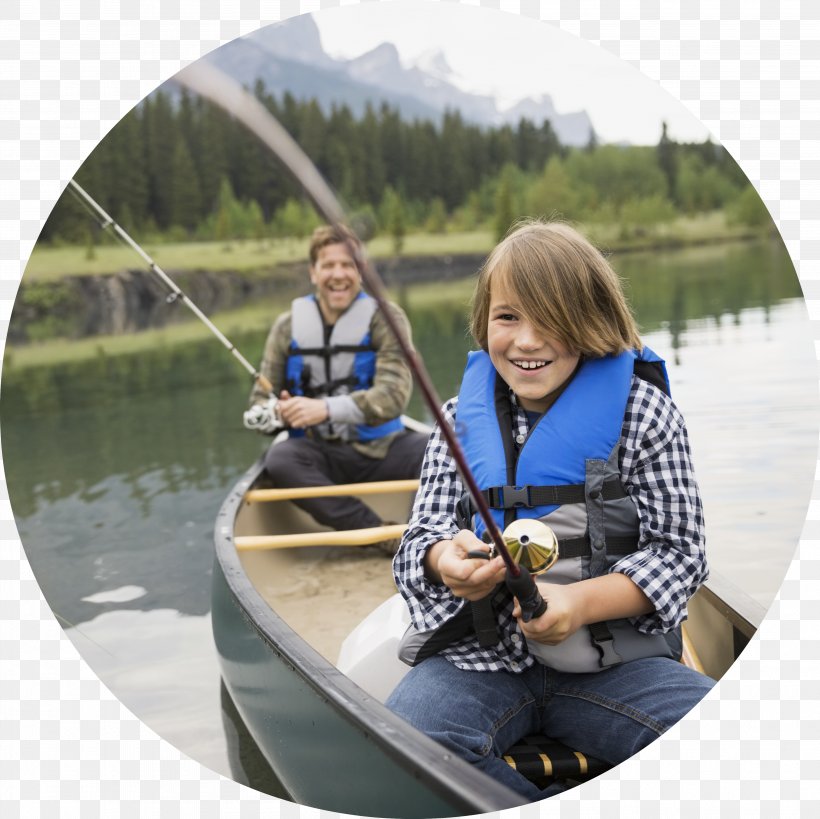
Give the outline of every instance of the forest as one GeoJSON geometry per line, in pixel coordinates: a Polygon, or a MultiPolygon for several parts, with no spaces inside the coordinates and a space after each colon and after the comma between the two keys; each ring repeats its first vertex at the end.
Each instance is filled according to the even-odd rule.
{"type": "MultiPolygon", "coordinates": [[[[369,106],[358,120],[343,103],[325,113],[315,101],[299,101],[287,94],[278,100],[258,84],[254,93],[304,149],[346,203],[355,228],[365,240],[379,234],[392,236],[398,252],[406,232],[438,233],[492,228],[500,237],[519,214],[556,216],[578,222],[618,224],[622,235],[642,233],[676,218],[722,210],[731,222],[748,226],[770,225],[768,211],[730,153],[714,142],[678,143],[668,137],[665,125],[657,146],[598,145],[594,137],[584,149],[562,146],[548,121],[538,124],[522,118],[517,125],[483,128],[465,121],[457,111],[446,112],[440,121],[404,121],[396,108],[369,106]]],[[[103,140],[78,171],[77,179],[120,224],[158,242],[306,236],[319,220],[286,171],[258,140],[216,106],[188,95],[156,92],[130,111],[103,140]]],[[[41,241],[50,245],[95,243],[99,238],[81,205],[65,193],[44,226],[41,241]]]]}

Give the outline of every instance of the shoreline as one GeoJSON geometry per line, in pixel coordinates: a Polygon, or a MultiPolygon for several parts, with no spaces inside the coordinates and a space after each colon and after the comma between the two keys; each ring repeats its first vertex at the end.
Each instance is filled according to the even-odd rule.
{"type": "MultiPolygon", "coordinates": [[[[161,344],[171,346],[198,341],[209,336],[208,330],[183,306],[167,307],[167,292],[148,268],[117,274],[67,277],[59,282],[33,284],[35,295],[42,297],[37,305],[25,304],[25,287],[21,285],[11,318],[2,369],[10,371],[100,357],[134,354],[161,344]],[[76,336],[44,333],[41,337],[22,341],[21,334],[36,321],[55,322],[54,315],[61,312],[60,295],[70,309],[60,317],[67,322],[89,313],[120,322],[118,326],[76,336]],[[146,315],[129,317],[128,294],[138,310],[145,310],[146,315]],[[82,298],[83,314],[71,313],[70,305],[75,303],[82,298]],[[65,284],[73,279],[80,283],[75,291],[66,291],[65,284]],[[85,300],[90,292],[93,303],[85,300]]],[[[292,298],[308,292],[307,262],[277,265],[264,272],[175,271],[170,274],[194,303],[228,336],[266,331],[273,316],[285,308],[292,298]]],[[[468,254],[408,256],[372,259],[396,301],[407,285],[456,283],[473,276],[483,262],[485,254],[468,254]]],[[[638,244],[601,247],[611,257],[708,249],[775,239],[757,234],[694,237],[688,241],[667,238],[650,246],[638,244]]]]}

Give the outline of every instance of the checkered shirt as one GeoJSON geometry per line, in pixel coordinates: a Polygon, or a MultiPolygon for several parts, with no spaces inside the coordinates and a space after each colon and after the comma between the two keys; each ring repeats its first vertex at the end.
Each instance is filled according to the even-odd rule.
{"type": "MultiPolygon", "coordinates": [[[[620,439],[619,464],[622,484],[638,508],[640,534],[637,550],[615,563],[609,571],[625,574],[637,584],[654,606],[654,612],[631,619],[640,632],[665,633],[685,620],[687,601],[708,575],[705,552],[703,512],[692,464],[684,420],[668,395],[634,375],[620,439]]],[[[414,626],[422,631],[436,628],[455,616],[468,601],[454,596],[446,585],[433,583],[425,577],[423,562],[427,550],[439,540],[452,538],[458,531],[453,512],[464,491],[445,441],[437,427],[428,442],[421,474],[421,482],[410,521],[393,564],[398,589],[407,602],[414,626]]],[[[487,648],[480,647],[476,636],[468,637],[442,651],[443,656],[465,670],[520,672],[534,663],[512,615],[514,601],[502,583],[493,594],[493,606],[498,618],[500,644],[487,648]]],[[[526,413],[515,403],[513,395],[512,438],[530,432],[526,413]]],[[[444,418],[454,426],[458,401],[455,397],[443,406],[444,418]]]]}

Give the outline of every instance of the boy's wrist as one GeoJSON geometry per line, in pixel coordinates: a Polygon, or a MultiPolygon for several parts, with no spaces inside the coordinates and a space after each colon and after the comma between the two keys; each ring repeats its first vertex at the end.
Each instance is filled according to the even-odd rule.
{"type": "Polygon", "coordinates": [[[451,539],[442,539],[432,544],[426,552],[423,561],[426,578],[432,583],[443,584],[442,576],[438,568],[439,561],[445,549],[451,543],[451,539]]]}

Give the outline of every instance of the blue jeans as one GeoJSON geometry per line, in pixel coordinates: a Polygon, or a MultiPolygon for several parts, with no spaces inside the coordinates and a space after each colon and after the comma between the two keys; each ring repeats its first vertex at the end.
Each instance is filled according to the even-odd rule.
{"type": "Polygon", "coordinates": [[[555,671],[539,663],[522,673],[463,671],[440,656],[431,657],[410,670],[387,700],[386,706],[442,745],[531,801],[546,798],[564,789],[556,784],[542,791],[509,766],[500,756],[525,735],[544,734],[588,755],[616,765],[638,752],[686,715],[712,687],[715,681],[668,658],[650,658],[638,660],[595,673],[575,674],[555,671]]]}

